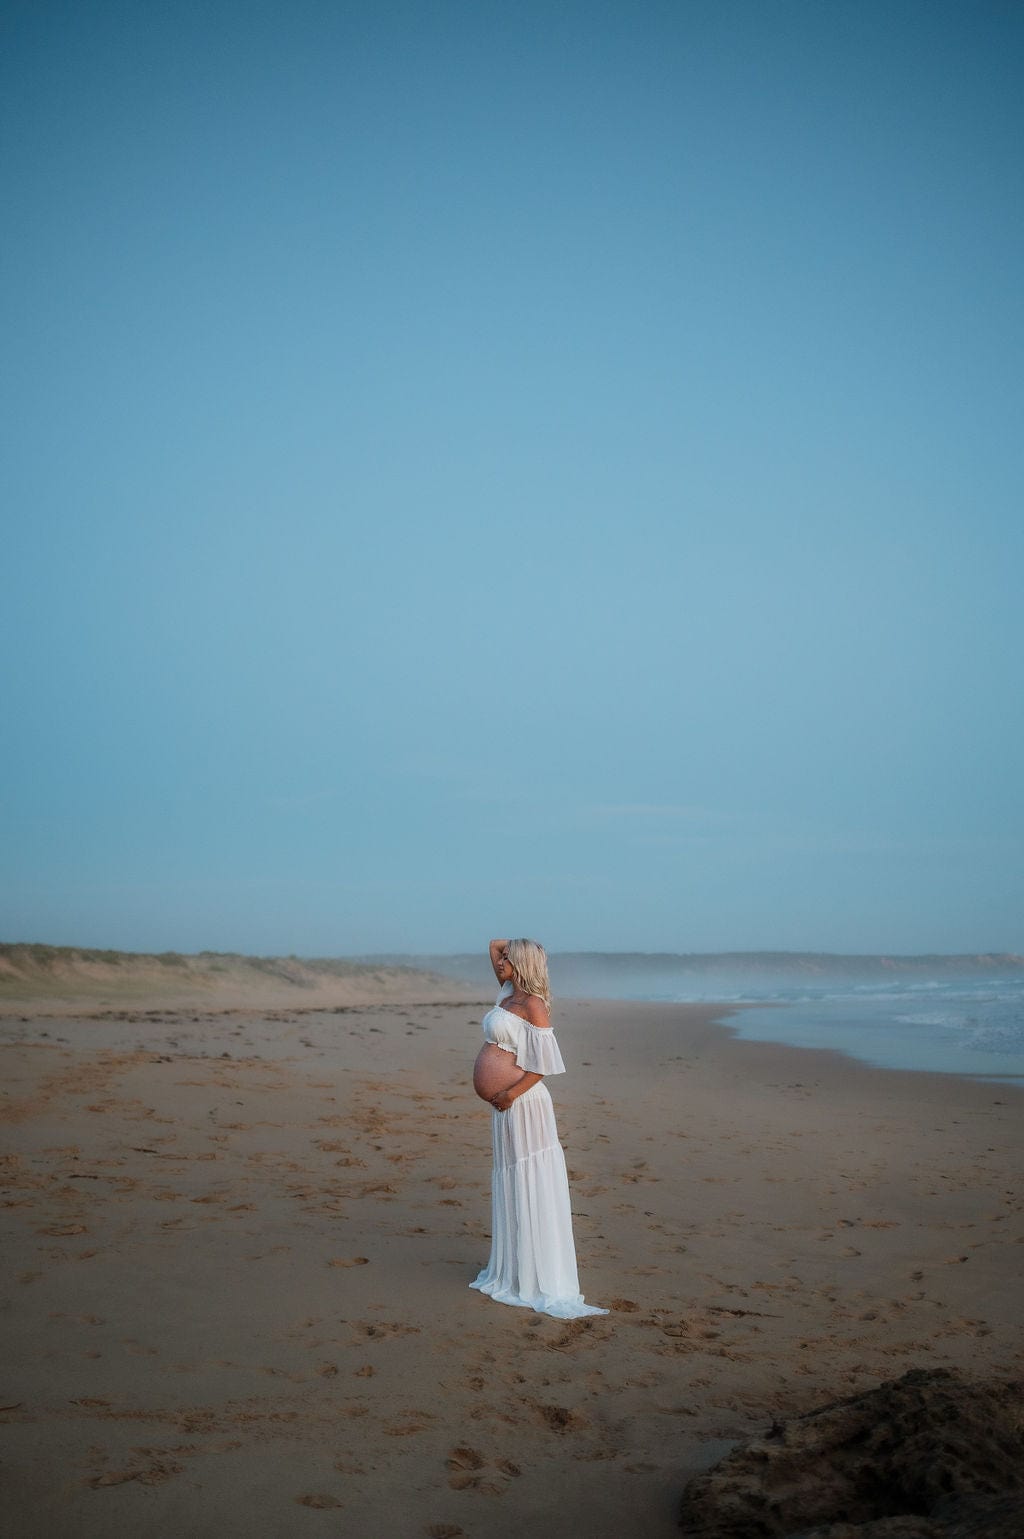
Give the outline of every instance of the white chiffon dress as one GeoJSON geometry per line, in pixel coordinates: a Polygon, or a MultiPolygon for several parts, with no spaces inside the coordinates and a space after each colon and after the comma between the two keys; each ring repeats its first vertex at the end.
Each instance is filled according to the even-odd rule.
{"type": "MultiPolygon", "coordinates": [[[[567,1319],[609,1312],[585,1303],[579,1288],[567,1172],[550,1095],[543,1079],[515,1099],[507,1111],[492,1110],[492,1239],[489,1262],[470,1285],[500,1302],[567,1319]]],[[[501,1002],[512,990],[511,982],[504,984],[494,1007],[483,1018],[484,1040],[514,1053],[517,1066],[544,1075],[566,1072],[553,1029],[536,1027],[503,1007],[501,1002]]]]}

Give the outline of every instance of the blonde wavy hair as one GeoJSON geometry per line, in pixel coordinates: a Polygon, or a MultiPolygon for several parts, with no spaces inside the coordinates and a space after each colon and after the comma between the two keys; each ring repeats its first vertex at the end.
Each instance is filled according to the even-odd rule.
{"type": "Polygon", "coordinates": [[[526,993],[536,995],[541,998],[550,1011],[551,999],[546,950],[538,942],[524,938],[510,939],[507,945],[507,955],[516,980],[526,993]]]}

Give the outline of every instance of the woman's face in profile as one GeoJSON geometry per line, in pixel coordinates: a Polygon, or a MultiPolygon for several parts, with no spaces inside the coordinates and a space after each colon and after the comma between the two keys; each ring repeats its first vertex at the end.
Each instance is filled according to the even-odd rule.
{"type": "Polygon", "coordinates": [[[498,972],[499,978],[502,984],[513,980],[513,970],[508,958],[507,950],[503,950],[498,961],[498,972]]]}

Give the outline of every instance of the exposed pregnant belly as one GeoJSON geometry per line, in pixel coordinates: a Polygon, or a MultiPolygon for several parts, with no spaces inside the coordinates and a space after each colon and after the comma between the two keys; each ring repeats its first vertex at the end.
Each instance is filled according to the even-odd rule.
{"type": "Polygon", "coordinates": [[[488,1100],[500,1091],[507,1089],[523,1077],[523,1070],[516,1064],[514,1053],[501,1048],[492,1043],[485,1043],[478,1055],[474,1066],[473,1083],[476,1093],[483,1099],[488,1100]]]}

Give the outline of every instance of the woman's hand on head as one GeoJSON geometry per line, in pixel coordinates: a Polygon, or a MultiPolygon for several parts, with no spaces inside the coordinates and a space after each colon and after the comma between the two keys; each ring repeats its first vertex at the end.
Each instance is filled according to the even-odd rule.
{"type": "Polygon", "coordinates": [[[507,939],[492,939],[489,944],[489,954],[492,967],[499,982],[504,980],[503,962],[507,961],[504,955],[509,943],[507,939]]]}

